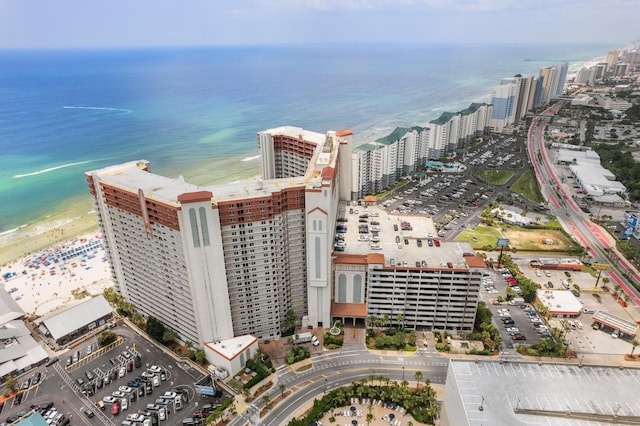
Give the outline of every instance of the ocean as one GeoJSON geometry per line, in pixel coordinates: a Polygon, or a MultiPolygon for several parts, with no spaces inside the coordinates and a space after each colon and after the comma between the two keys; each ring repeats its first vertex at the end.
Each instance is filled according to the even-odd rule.
{"type": "Polygon", "coordinates": [[[259,174],[256,132],[288,124],[319,132],[351,128],[358,144],[386,135],[397,126],[424,125],[445,111],[458,111],[472,102],[490,101],[490,93],[501,77],[538,72],[539,68],[561,62],[576,65],[602,56],[617,46],[589,45],[572,46],[499,45],[302,45],[259,47],[230,47],[98,50],[0,50],[0,235],[10,233],[25,225],[46,221],[50,216],[71,217],[92,208],[83,172],[136,159],[149,159],[153,172],[173,177],[181,175],[195,184],[211,184],[248,178],[259,174]]]}

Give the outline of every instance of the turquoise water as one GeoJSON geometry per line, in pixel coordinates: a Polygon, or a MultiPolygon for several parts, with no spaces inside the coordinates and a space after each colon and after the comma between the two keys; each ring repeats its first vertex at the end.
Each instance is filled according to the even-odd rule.
{"type": "Polygon", "coordinates": [[[414,45],[366,45],[330,46],[302,46],[125,50],[0,51],[0,233],[37,221],[50,214],[90,206],[84,171],[141,158],[150,160],[154,172],[170,176],[181,174],[198,185],[240,179],[259,174],[258,161],[241,161],[258,155],[256,132],[288,124],[319,132],[352,128],[357,143],[383,136],[397,126],[423,125],[446,110],[455,111],[474,101],[486,101],[500,78],[518,73],[536,73],[543,66],[562,61],[585,61],[604,54],[614,46],[414,45]]]}

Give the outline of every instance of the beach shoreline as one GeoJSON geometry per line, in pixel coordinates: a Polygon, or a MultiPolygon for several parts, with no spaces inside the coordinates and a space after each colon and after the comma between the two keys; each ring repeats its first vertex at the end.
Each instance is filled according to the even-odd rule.
{"type": "MultiPolygon", "coordinates": [[[[40,251],[35,252],[0,267],[0,276],[5,289],[28,316],[35,318],[45,316],[60,308],[103,293],[104,289],[112,287],[114,283],[111,277],[109,260],[103,247],[100,233],[92,232],[66,240],[40,251]]],[[[62,235],[61,229],[55,229],[54,235],[62,235]]]]}
{"type": "Polygon", "coordinates": [[[0,267],[4,267],[36,252],[41,251],[83,235],[99,232],[99,229],[95,212],[76,213],[67,211],[50,216],[44,220],[28,224],[10,232],[6,232],[0,235],[0,267]]]}

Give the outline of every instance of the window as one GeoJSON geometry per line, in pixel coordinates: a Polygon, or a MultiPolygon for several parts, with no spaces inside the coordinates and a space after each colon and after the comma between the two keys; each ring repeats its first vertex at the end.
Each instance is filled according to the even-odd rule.
{"type": "Polygon", "coordinates": [[[194,247],[196,248],[200,247],[200,242],[198,228],[196,215],[195,210],[194,208],[190,208],[189,211],[190,222],[193,241],[194,247]]]}
{"type": "Polygon", "coordinates": [[[340,274],[338,277],[338,296],[337,301],[340,303],[346,303],[347,280],[345,274],[340,274]]]}

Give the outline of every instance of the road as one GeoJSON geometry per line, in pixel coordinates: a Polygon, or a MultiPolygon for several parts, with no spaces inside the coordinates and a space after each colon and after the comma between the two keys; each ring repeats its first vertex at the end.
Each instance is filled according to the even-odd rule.
{"type": "Polygon", "coordinates": [[[448,358],[441,356],[432,348],[420,348],[415,355],[380,355],[371,353],[360,344],[346,345],[339,354],[320,354],[312,357],[312,368],[299,372],[294,372],[286,366],[278,368],[278,381],[267,394],[272,401],[280,395],[279,385],[283,384],[294,393],[274,410],[270,411],[264,418],[260,419],[258,414],[264,406],[262,398],[256,399],[229,424],[238,426],[248,423],[253,425],[286,424],[303,405],[326,392],[372,375],[382,375],[394,380],[415,381],[415,372],[421,371],[423,376],[422,382],[427,379],[434,383],[444,384],[447,372],[448,358]]]}
{"type": "MultiPolygon", "coordinates": [[[[636,282],[640,284],[640,276],[612,248],[608,233],[590,220],[588,216],[580,209],[569,194],[567,194],[557,177],[551,164],[544,145],[544,134],[545,128],[551,117],[534,117],[528,133],[528,152],[537,177],[540,184],[543,197],[549,201],[548,209],[550,213],[556,215],[566,231],[575,237],[579,243],[583,245],[594,262],[609,264],[614,268],[607,273],[613,282],[621,287],[634,303],[636,307],[640,306],[640,293],[625,279],[624,275],[632,276],[636,282]],[[613,256],[613,263],[608,256],[613,256]]],[[[555,114],[563,107],[564,102],[559,102],[546,109],[543,114],[555,114]]]]}

